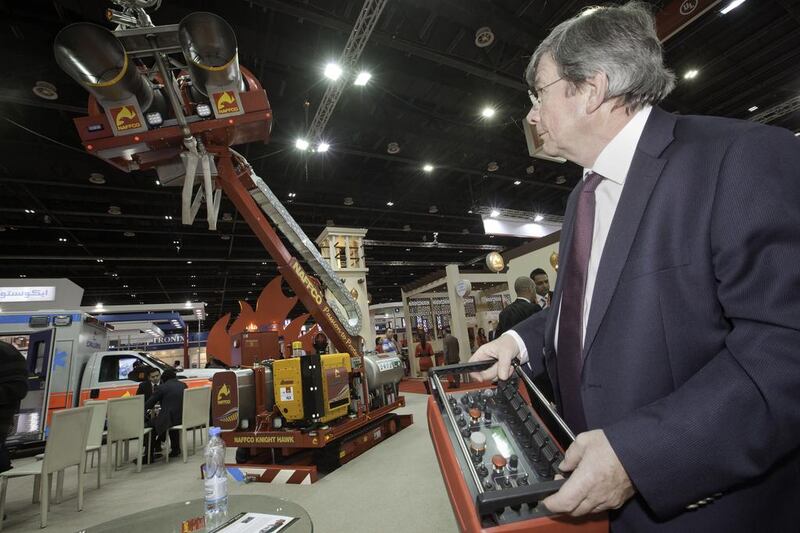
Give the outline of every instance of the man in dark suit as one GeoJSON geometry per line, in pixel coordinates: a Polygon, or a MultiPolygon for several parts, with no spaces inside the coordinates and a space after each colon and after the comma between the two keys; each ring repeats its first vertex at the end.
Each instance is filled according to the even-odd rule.
{"type": "MultiPolygon", "coordinates": [[[[156,404],[160,404],[160,410],[157,416],[148,424],[152,426],[157,439],[161,442],[165,441],[167,432],[171,426],[182,424],[183,391],[187,388],[186,384],[177,379],[175,369],[169,368],[163,371],[161,384],[145,404],[145,409],[152,409],[156,404]]],[[[176,429],[169,432],[171,444],[170,458],[181,454],[179,433],[176,429]]]]}
{"type": "Polygon", "coordinates": [[[536,293],[534,283],[529,277],[522,276],[516,279],[514,285],[514,291],[517,297],[514,301],[500,312],[496,333],[496,337],[501,335],[523,320],[542,309],[538,304],[534,303],[536,293]]]}
{"type": "Polygon", "coordinates": [[[527,73],[533,107],[527,119],[536,125],[548,155],[561,155],[585,167],[584,178],[569,197],[559,250],[561,263],[551,309],[536,314],[475,353],[473,360],[498,360],[481,378],[507,378],[514,357],[550,374],[561,414],[578,435],[560,467],[572,474],[559,491],[542,502],[552,511],[580,516],[609,509],[613,532],[756,531],[797,531],[800,520],[800,311],[796,296],[800,281],[800,143],[790,132],[750,122],[670,114],[656,107],[674,86],[674,77],[665,67],[652,16],[642,3],[597,9],[558,25],[533,54],[527,73]]]}
{"type": "Polygon", "coordinates": [[[530,279],[535,283],[536,295],[535,300],[531,300],[543,309],[547,308],[551,305],[553,292],[550,289],[549,278],[548,274],[541,268],[536,268],[530,272],[530,279]]]}
{"type": "Polygon", "coordinates": [[[149,400],[153,393],[158,387],[161,375],[160,369],[152,368],[148,371],[147,380],[140,382],[135,395],[144,395],[145,403],[149,400]]]}

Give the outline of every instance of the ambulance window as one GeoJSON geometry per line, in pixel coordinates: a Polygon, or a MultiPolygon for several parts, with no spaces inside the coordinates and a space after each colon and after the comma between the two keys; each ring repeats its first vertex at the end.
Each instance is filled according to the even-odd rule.
{"type": "Polygon", "coordinates": [[[131,355],[111,355],[102,357],[99,378],[99,382],[126,380],[128,375],[133,369],[134,362],[140,360],[136,357],[131,355]]]}

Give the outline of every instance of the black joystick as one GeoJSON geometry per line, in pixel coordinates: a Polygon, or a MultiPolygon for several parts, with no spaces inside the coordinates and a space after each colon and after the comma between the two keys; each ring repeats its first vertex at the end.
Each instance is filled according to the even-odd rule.
{"type": "Polygon", "coordinates": [[[518,456],[513,454],[512,454],[509,459],[508,465],[509,469],[513,471],[517,470],[518,464],[518,456]]]}

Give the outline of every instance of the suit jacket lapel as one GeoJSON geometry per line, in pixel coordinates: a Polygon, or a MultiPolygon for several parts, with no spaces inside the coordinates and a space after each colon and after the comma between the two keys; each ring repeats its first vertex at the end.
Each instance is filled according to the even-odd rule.
{"type": "Polygon", "coordinates": [[[653,108],[642,135],[629,171],[604,247],[592,296],[591,305],[584,341],[583,358],[584,362],[590,350],[617,286],[620,277],[649,199],[667,161],[658,157],[672,141],[675,122],[675,117],[657,108],[653,108]]]}

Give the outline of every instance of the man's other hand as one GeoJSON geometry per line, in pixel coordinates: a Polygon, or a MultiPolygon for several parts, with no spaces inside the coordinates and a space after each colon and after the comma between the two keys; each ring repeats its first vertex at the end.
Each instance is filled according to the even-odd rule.
{"type": "Polygon", "coordinates": [[[620,507],[635,494],[635,490],[630,479],[602,430],[593,430],[578,435],[566,452],[565,458],[559,466],[560,470],[573,473],[557,492],[541,502],[553,513],[564,513],[576,517],[620,507]]]}
{"type": "Polygon", "coordinates": [[[513,359],[519,356],[519,348],[514,338],[509,335],[502,335],[493,341],[483,345],[473,354],[469,361],[472,362],[494,360],[498,362],[495,365],[481,372],[471,373],[471,378],[481,381],[490,381],[496,379],[504,380],[508,379],[512,372],[512,364],[513,359]]]}

